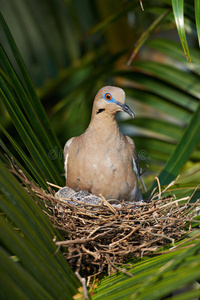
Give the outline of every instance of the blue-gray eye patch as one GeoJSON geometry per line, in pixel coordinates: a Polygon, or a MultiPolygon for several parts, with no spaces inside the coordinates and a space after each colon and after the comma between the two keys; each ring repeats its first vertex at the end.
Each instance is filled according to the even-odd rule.
{"type": "Polygon", "coordinates": [[[111,94],[110,93],[106,93],[103,95],[103,99],[104,98],[106,102],[113,103],[114,103],[120,106],[124,112],[128,113],[133,119],[135,116],[131,109],[128,106],[128,105],[120,103],[121,102],[115,101],[115,100],[111,94]]]}

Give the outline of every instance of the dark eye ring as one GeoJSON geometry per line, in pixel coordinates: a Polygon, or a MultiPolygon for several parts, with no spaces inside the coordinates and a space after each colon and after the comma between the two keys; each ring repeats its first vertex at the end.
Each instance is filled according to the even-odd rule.
{"type": "Polygon", "coordinates": [[[111,100],[111,95],[108,93],[105,94],[105,99],[107,100],[111,100]]]}

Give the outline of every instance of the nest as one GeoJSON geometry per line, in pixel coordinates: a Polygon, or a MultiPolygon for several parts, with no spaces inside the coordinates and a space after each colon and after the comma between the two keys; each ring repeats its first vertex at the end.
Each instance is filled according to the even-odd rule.
{"type": "MultiPolygon", "coordinates": [[[[28,185],[44,203],[50,213],[45,212],[52,221],[55,228],[62,230],[66,238],[61,241],[54,241],[57,246],[64,248],[64,255],[74,271],[81,272],[88,276],[100,273],[107,270],[109,274],[119,269],[126,273],[126,269],[118,266],[123,265],[128,259],[141,257],[144,255],[152,255],[152,253],[161,249],[166,245],[170,243],[173,247],[175,241],[179,240],[181,237],[191,231],[191,224],[195,215],[196,216],[199,203],[190,203],[191,197],[186,197],[181,199],[177,199],[173,196],[163,197],[169,189],[174,183],[173,182],[161,192],[160,186],[158,186],[158,192],[154,192],[149,202],[141,202],[130,205],[123,202],[120,208],[112,206],[102,195],[100,203],[93,205],[79,201],[71,199],[61,199],[55,197],[55,192],[50,188],[48,193],[40,189],[26,178],[22,172],[13,170],[26,184],[26,190],[28,185]]],[[[164,252],[156,252],[158,254],[164,252]]]]}

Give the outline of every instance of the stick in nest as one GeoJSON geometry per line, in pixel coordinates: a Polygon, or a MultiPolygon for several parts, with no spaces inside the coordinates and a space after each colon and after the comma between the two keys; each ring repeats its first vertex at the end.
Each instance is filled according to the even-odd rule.
{"type": "Polygon", "coordinates": [[[99,195],[103,201],[116,216],[117,214],[117,212],[113,206],[111,205],[110,204],[104,197],[102,194],[99,195]]]}
{"type": "MultiPolygon", "coordinates": [[[[108,270],[118,270],[117,264],[122,263],[133,257],[139,257],[150,254],[153,249],[160,249],[169,243],[180,239],[183,235],[183,229],[185,229],[189,218],[191,222],[196,213],[194,208],[198,205],[197,203],[190,205],[188,197],[175,200],[171,197],[164,198],[164,193],[172,186],[172,182],[162,191],[158,178],[158,191],[151,195],[151,200],[147,203],[125,206],[122,208],[114,207],[100,194],[103,203],[98,205],[89,205],[80,202],[76,205],[68,204],[53,196],[53,192],[48,194],[40,189],[28,180],[21,170],[15,168],[12,171],[19,175],[18,176],[26,188],[29,186],[45,204],[49,211],[48,215],[54,226],[62,230],[66,235],[66,241],[55,241],[55,245],[68,248],[65,255],[74,270],[85,271],[89,276],[108,270]]],[[[190,228],[184,231],[184,234],[188,233],[190,228]]]]}
{"type": "Polygon", "coordinates": [[[82,278],[78,272],[75,272],[75,274],[81,283],[83,288],[84,300],[89,300],[88,293],[87,294],[86,279],[84,278],[82,278]]]}

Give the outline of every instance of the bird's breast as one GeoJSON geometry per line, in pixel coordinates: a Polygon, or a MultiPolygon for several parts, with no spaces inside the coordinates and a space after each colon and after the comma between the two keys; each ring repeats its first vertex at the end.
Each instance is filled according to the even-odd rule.
{"type": "Polygon", "coordinates": [[[79,143],[78,139],[72,143],[73,147],[69,149],[67,167],[67,175],[66,184],[76,190],[88,190],[88,191],[98,195],[100,192],[104,195],[114,195],[116,198],[120,198],[118,194],[123,195],[128,191],[130,191],[134,188],[135,176],[132,166],[132,155],[128,148],[124,139],[121,140],[109,141],[105,144],[101,143],[98,144],[89,142],[85,142],[79,143]]]}

